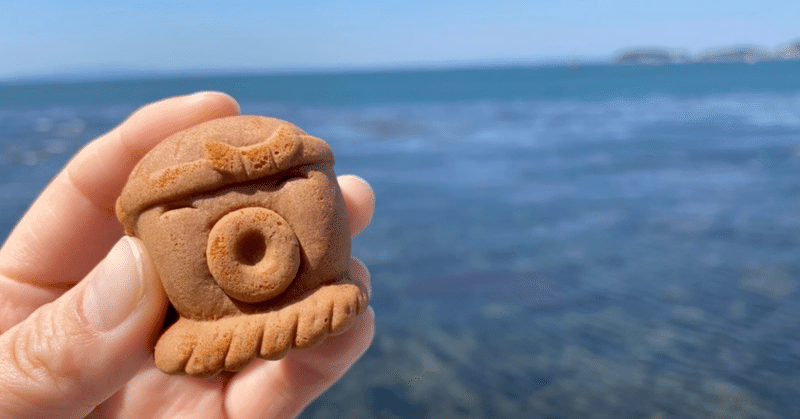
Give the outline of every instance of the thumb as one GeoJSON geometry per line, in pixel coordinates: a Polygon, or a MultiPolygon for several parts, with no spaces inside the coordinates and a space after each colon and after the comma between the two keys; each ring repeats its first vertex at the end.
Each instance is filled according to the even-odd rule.
{"type": "Polygon", "coordinates": [[[162,324],[166,306],[166,298],[151,262],[143,251],[139,239],[123,237],[105,258],[85,279],[51,303],[41,306],[26,319],[0,336],[0,418],[72,418],[83,417],[122,387],[151,356],[153,345],[162,324]]]}

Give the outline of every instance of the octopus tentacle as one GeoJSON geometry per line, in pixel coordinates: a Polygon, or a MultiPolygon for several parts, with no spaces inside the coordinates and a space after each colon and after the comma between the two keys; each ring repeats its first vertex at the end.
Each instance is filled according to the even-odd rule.
{"type": "Polygon", "coordinates": [[[161,337],[158,341],[155,348],[155,362],[159,369],[171,374],[176,374],[184,372],[188,361],[193,354],[198,336],[195,331],[191,321],[180,317],[177,322],[170,327],[161,337]]]}
{"type": "Polygon", "coordinates": [[[246,321],[238,322],[226,357],[224,369],[228,371],[238,371],[242,369],[258,355],[256,348],[260,348],[262,343],[263,333],[263,323],[249,319],[246,321]]]}
{"type": "Polygon", "coordinates": [[[198,377],[210,377],[222,371],[239,371],[256,357],[273,360],[282,358],[292,348],[307,348],[315,346],[331,335],[340,334],[350,327],[355,316],[361,313],[366,306],[366,295],[361,288],[353,284],[342,283],[323,287],[309,295],[297,304],[270,312],[229,317],[216,320],[198,321],[181,318],[164,333],[156,345],[155,357],[157,366],[166,372],[174,374],[187,374],[198,377]]]}
{"type": "Polygon", "coordinates": [[[325,315],[324,305],[330,305],[331,302],[325,302],[321,304],[317,301],[310,302],[313,306],[312,310],[299,313],[298,318],[298,322],[296,334],[294,341],[294,347],[299,348],[307,348],[312,347],[327,336],[326,329],[327,320],[325,315]]]}
{"type": "Polygon", "coordinates": [[[230,347],[230,342],[232,338],[232,328],[218,322],[213,323],[207,322],[202,323],[198,322],[200,333],[194,350],[186,365],[185,369],[186,373],[198,377],[205,377],[214,375],[223,368],[224,361],[230,347]]]}

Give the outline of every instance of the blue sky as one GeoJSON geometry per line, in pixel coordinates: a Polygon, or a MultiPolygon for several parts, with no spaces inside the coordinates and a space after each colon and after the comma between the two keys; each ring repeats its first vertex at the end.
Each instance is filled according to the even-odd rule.
{"type": "Polygon", "coordinates": [[[541,0],[449,1],[394,0],[384,1],[221,1],[215,2],[89,1],[0,0],[0,79],[48,75],[127,70],[191,71],[204,70],[274,70],[450,66],[477,63],[518,63],[608,58],[625,47],[654,46],[682,49],[694,54],[729,45],[753,44],[771,49],[800,38],[800,0],[750,2],[679,0],[657,3],[642,1],[569,1],[541,0]]]}

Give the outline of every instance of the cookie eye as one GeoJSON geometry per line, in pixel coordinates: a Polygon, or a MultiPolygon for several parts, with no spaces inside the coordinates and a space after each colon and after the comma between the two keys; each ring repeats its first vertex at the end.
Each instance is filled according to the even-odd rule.
{"type": "Polygon", "coordinates": [[[299,166],[282,172],[277,176],[276,181],[276,185],[280,187],[286,183],[298,179],[304,179],[308,178],[307,166],[299,166]]]}
{"type": "Polygon", "coordinates": [[[162,216],[166,214],[184,210],[191,210],[196,209],[191,201],[185,202],[174,202],[162,205],[162,216]]]}

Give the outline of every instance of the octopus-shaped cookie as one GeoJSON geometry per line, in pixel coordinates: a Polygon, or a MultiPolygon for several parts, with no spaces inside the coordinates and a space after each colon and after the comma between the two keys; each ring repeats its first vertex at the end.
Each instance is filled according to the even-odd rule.
{"type": "Polygon", "coordinates": [[[292,348],[308,348],[335,334],[342,333],[367,306],[367,291],[349,279],[350,239],[346,208],[333,170],[334,158],[329,145],[282,120],[253,116],[238,116],[209,121],[169,137],[148,153],[134,169],[116,204],[117,215],[128,234],[141,238],[153,260],[168,297],[180,318],[161,335],[155,347],[155,364],[166,373],[208,377],[222,371],[239,371],[255,358],[280,359],[292,348]]]}

